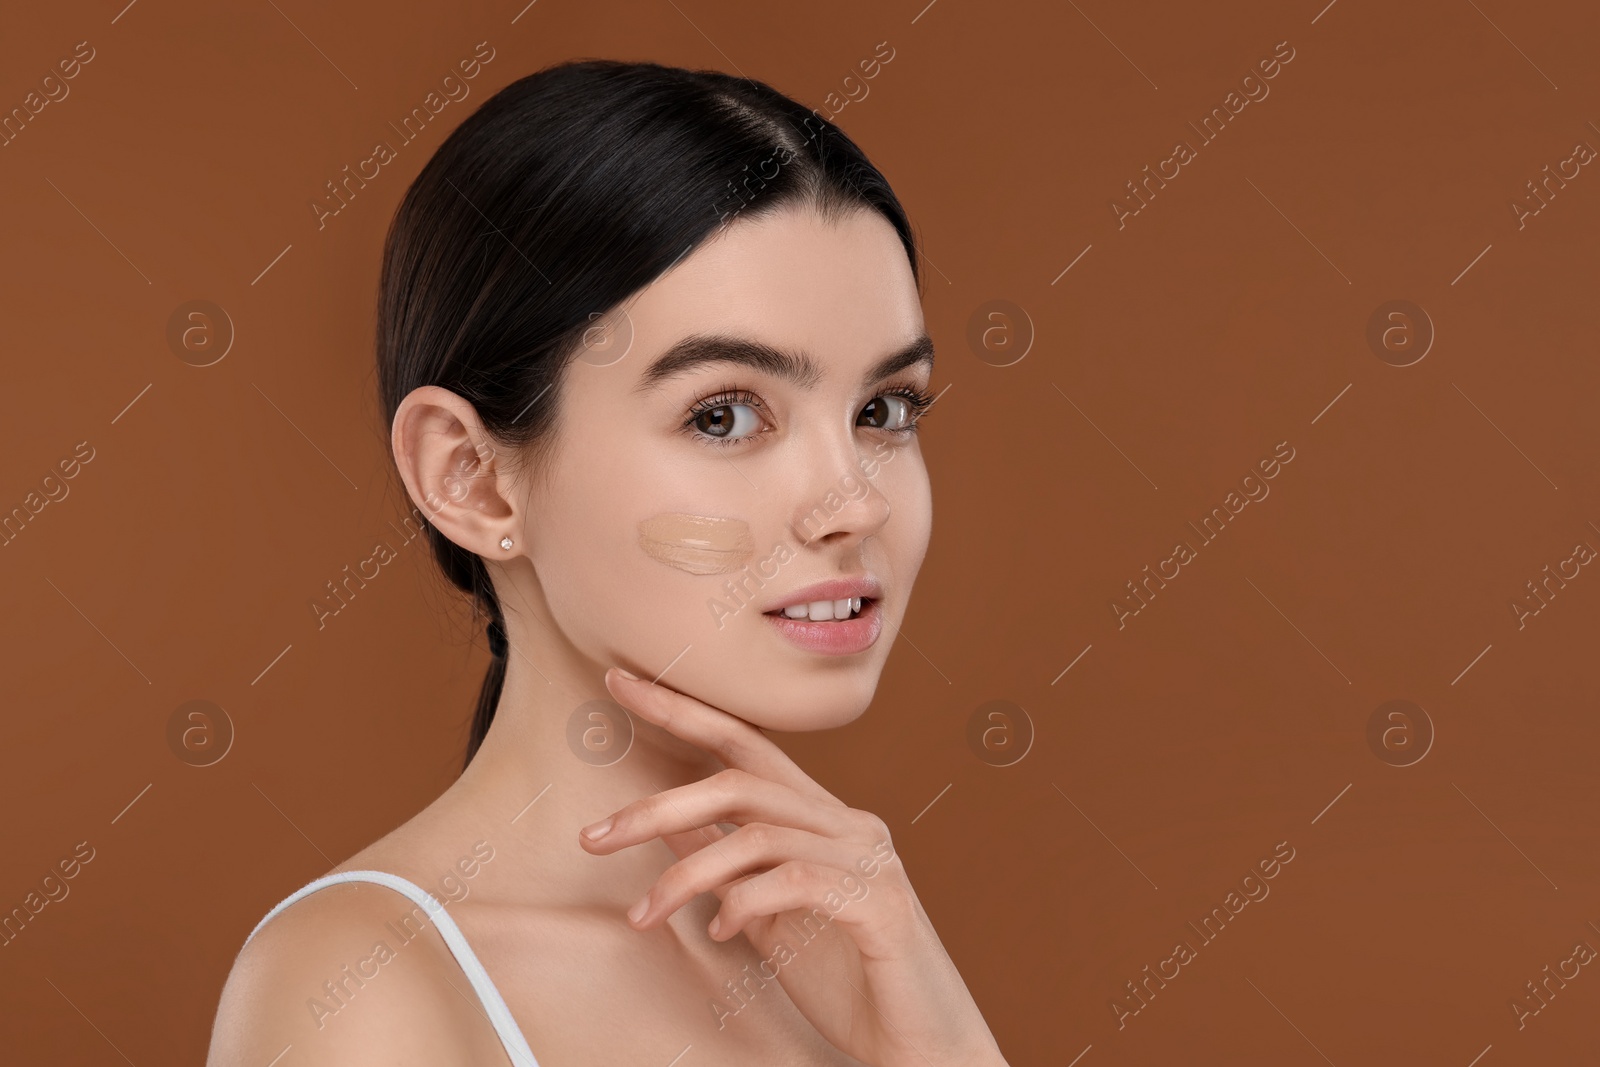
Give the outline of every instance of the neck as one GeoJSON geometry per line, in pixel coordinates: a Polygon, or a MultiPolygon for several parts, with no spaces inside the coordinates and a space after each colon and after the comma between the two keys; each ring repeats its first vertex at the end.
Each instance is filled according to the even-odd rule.
{"type": "Polygon", "coordinates": [[[606,667],[578,655],[570,646],[556,651],[533,640],[522,645],[513,635],[500,701],[490,727],[471,764],[445,796],[468,806],[496,849],[496,875],[515,877],[519,895],[554,904],[630,906],[677,857],[658,839],[605,857],[589,855],[578,843],[579,830],[638,799],[705,778],[723,768],[716,758],[614,704],[602,681],[606,667]],[[518,649],[538,658],[537,666],[518,649]]]}

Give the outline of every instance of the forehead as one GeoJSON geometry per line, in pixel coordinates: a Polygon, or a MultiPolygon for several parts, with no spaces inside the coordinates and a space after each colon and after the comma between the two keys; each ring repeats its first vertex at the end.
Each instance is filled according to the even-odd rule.
{"type": "Polygon", "coordinates": [[[811,208],[794,208],[763,218],[741,217],[680,260],[671,270],[639,292],[627,308],[633,331],[632,373],[641,376],[653,357],[689,334],[728,334],[752,337],[813,354],[824,367],[846,361],[853,371],[923,332],[923,313],[905,249],[892,225],[874,210],[855,211],[837,220],[825,220],[811,208]]]}

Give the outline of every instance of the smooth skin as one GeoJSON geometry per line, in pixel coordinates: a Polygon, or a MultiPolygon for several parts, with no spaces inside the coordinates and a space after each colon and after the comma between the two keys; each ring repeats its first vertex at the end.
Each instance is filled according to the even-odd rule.
{"type": "MultiPolygon", "coordinates": [[[[829,221],[807,207],[735,221],[606,318],[623,344],[574,361],[560,387],[553,449],[535,466],[491,438],[461,396],[433,386],[414,390],[395,415],[392,442],[406,490],[447,538],[484,557],[504,609],[511,652],[497,717],[469,768],[420,814],[334,869],[386,870],[417,882],[445,902],[517,1019],[542,1067],[611,1063],[988,1067],[1006,1062],[910,885],[884,820],[844,804],[795,765],[763,732],[837,728],[867,710],[931,535],[931,492],[914,425],[895,391],[927,394],[931,360],[869,382],[871,368],[925,331],[905,251],[887,221],[867,210],[829,221]],[[882,583],[883,636],[864,652],[830,657],[791,645],[754,604],[722,617],[708,608],[727,576],[689,574],[651,559],[636,544],[639,521],[668,511],[746,520],[762,558],[785,545],[790,556],[756,596],[765,604],[820,581],[871,574],[882,583]],[[820,373],[807,382],[728,361],[695,367],[643,389],[649,363],[686,336],[717,333],[808,355],[820,373]],[[633,737],[624,757],[599,767],[568,744],[572,722],[590,726],[597,698],[631,711],[633,737]],[[694,423],[691,410],[731,388],[748,392],[714,415],[694,423]]],[[[239,955],[221,998],[208,1063],[216,1065],[507,1063],[464,975],[435,930],[401,936],[410,901],[380,885],[357,884],[321,890],[272,919],[239,955]]],[[[256,915],[319,871],[310,868],[262,891],[256,915]]]]}

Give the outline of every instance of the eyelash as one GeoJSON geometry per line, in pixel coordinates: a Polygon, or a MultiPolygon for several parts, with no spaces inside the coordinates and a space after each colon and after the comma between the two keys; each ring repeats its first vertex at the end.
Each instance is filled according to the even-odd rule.
{"type": "MultiPolygon", "coordinates": [[[[700,415],[715,408],[737,404],[749,406],[764,413],[764,405],[756,395],[746,390],[730,385],[722,387],[717,393],[697,401],[690,409],[682,427],[687,432],[716,447],[733,447],[748,441],[751,437],[732,438],[709,435],[695,429],[694,424],[700,415]]],[[[872,399],[883,396],[896,396],[906,401],[911,409],[908,424],[901,428],[880,430],[896,436],[908,436],[915,433],[919,422],[932,406],[935,398],[911,386],[904,385],[883,390],[875,394],[872,399]]]]}

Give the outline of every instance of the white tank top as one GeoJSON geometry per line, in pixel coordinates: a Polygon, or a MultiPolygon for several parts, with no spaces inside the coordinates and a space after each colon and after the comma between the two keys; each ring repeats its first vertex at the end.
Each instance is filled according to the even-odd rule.
{"type": "Polygon", "coordinates": [[[363,881],[382,885],[403,894],[424,909],[461,967],[479,998],[514,1067],[538,1067],[537,1061],[499,991],[444,906],[426,890],[399,876],[381,871],[357,870],[328,875],[311,882],[277,904],[257,925],[246,940],[245,945],[271,919],[290,905],[318,890],[334,884],[363,881]]]}

